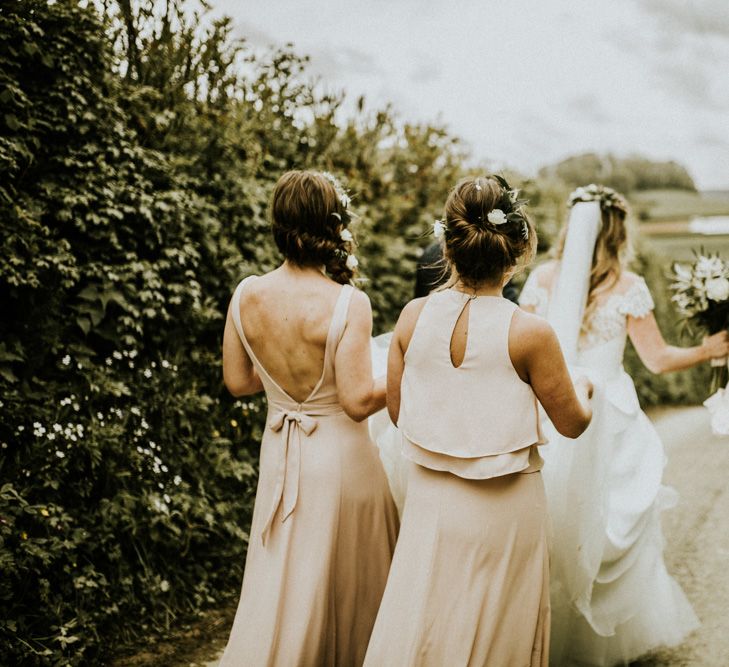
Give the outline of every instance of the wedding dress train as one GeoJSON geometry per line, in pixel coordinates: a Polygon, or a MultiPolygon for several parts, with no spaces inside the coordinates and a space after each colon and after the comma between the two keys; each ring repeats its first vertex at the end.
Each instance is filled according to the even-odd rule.
{"type": "MultiPolygon", "coordinates": [[[[587,374],[596,386],[593,398],[593,420],[587,431],[575,441],[560,436],[549,423],[544,427],[550,444],[542,449],[545,462],[543,473],[552,525],[551,576],[552,627],[551,665],[623,665],[657,647],[676,645],[699,624],[692,608],[676,581],[668,574],[663,559],[664,542],[660,521],[661,512],[677,503],[677,493],[661,483],[666,456],[658,433],[640,407],[634,384],[622,366],[627,334],[627,317],[645,317],[654,306],[644,280],[635,276],[628,290],[610,295],[593,313],[589,329],[580,334],[574,372],[587,374]]],[[[550,292],[539,285],[538,270],[531,274],[519,298],[522,305],[533,306],[538,314],[548,315],[550,292]]]]}

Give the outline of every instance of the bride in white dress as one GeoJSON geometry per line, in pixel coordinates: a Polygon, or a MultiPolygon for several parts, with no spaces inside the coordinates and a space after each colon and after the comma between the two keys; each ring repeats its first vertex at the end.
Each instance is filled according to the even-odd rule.
{"type": "Polygon", "coordinates": [[[666,456],[656,430],[640,408],[634,385],[622,366],[627,335],[650,371],[661,373],[682,369],[728,354],[727,334],[716,334],[694,348],[680,348],[666,345],[655,320],[651,295],[642,277],[624,269],[627,240],[625,221],[627,207],[622,197],[608,188],[589,186],[573,193],[570,217],[558,246],[557,259],[532,271],[519,298],[523,308],[547,317],[556,331],[573,372],[588,375],[595,385],[593,422],[577,441],[562,437],[548,425],[549,445],[541,449],[546,463],[543,471],[553,529],[551,572],[552,630],[551,665],[623,665],[657,647],[676,645],[699,623],[681,588],[667,572],[664,562],[660,512],[676,503],[676,492],[660,484],[666,456]]]}

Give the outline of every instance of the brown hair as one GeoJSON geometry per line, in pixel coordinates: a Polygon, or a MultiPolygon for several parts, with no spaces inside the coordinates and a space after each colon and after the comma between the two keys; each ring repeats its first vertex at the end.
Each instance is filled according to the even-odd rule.
{"type": "MultiPolygon", "coordinates": [[[[631,245],[626,222],[628,211],[627,203],[623,196],[614,192],[612,197],[601,201],[601,225],[594,249],[586,309],[583,318],[583,330],[588,330],[592,314],[596,307],[596,298],[598,290],[607,290],[614,286],[620,278],[625,267],[631,256],[631,245]]],[[[563,254],[568,225],[566,223],[562,229],[553,254],[556,259],[561,260],[563,254]]]]}
{"type": "Polygon", "coordinates": [[[303,267],[315,267],[324,266],[332,279],[341,284],[351,283],[355,272],[346,265],[347,258],[353,248],[353,243],[342,239],[340,235],[350,219],[346,206],[332,181],[320,172],[292,170],[285,173],[280,177],[274,189],[272,200],[272,232],[275,243],[285,259],[295,265],[303,267]]]}
{"type": "Polygon", "coordinates": [[[453,272],[451,283],[458,279],[466,286],[474,288],[484,284],[500,282],[507,271],[527,265],[533,258],[536,248],[536,235],[533,225],[521,208],[518,215],[510,216],[504,224],[494,224],[488,221],[488,214],[499,207],[505,212],[510,211],[509,192],[495,177],[469,177],[461,180],[450,193],[445,205],[444,254],[453,272]]]}

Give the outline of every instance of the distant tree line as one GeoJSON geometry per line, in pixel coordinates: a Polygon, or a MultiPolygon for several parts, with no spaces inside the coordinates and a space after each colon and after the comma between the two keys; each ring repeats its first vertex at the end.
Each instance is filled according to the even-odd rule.
{"type": "Polygon", "coordinates": [[[587,153],[569,157],[553,165],[542,168],[539,173],[541,177],[555,177],[572,187],[591,183],[602,183],[627,194],[637,191],[659,189],[674,189],[696,191],[695,183],[685,167],[673,161],[654,161],[640,156],[620,157],[610,154],[587,153]]]}

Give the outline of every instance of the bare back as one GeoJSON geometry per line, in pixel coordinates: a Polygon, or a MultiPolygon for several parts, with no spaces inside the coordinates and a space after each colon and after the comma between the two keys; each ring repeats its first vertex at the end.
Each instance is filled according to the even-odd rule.
{"type": "Polygon", "coordinates": [[[342,287],[327,277],[309,272],[293,272],[282,267],[251,282],[242,293],[240,301],[241,320],[247,341],[260,363],[281,388],[292,398],[299,402],[305,401],[322,377],[327,337],[334,309],[342,287]]]}

